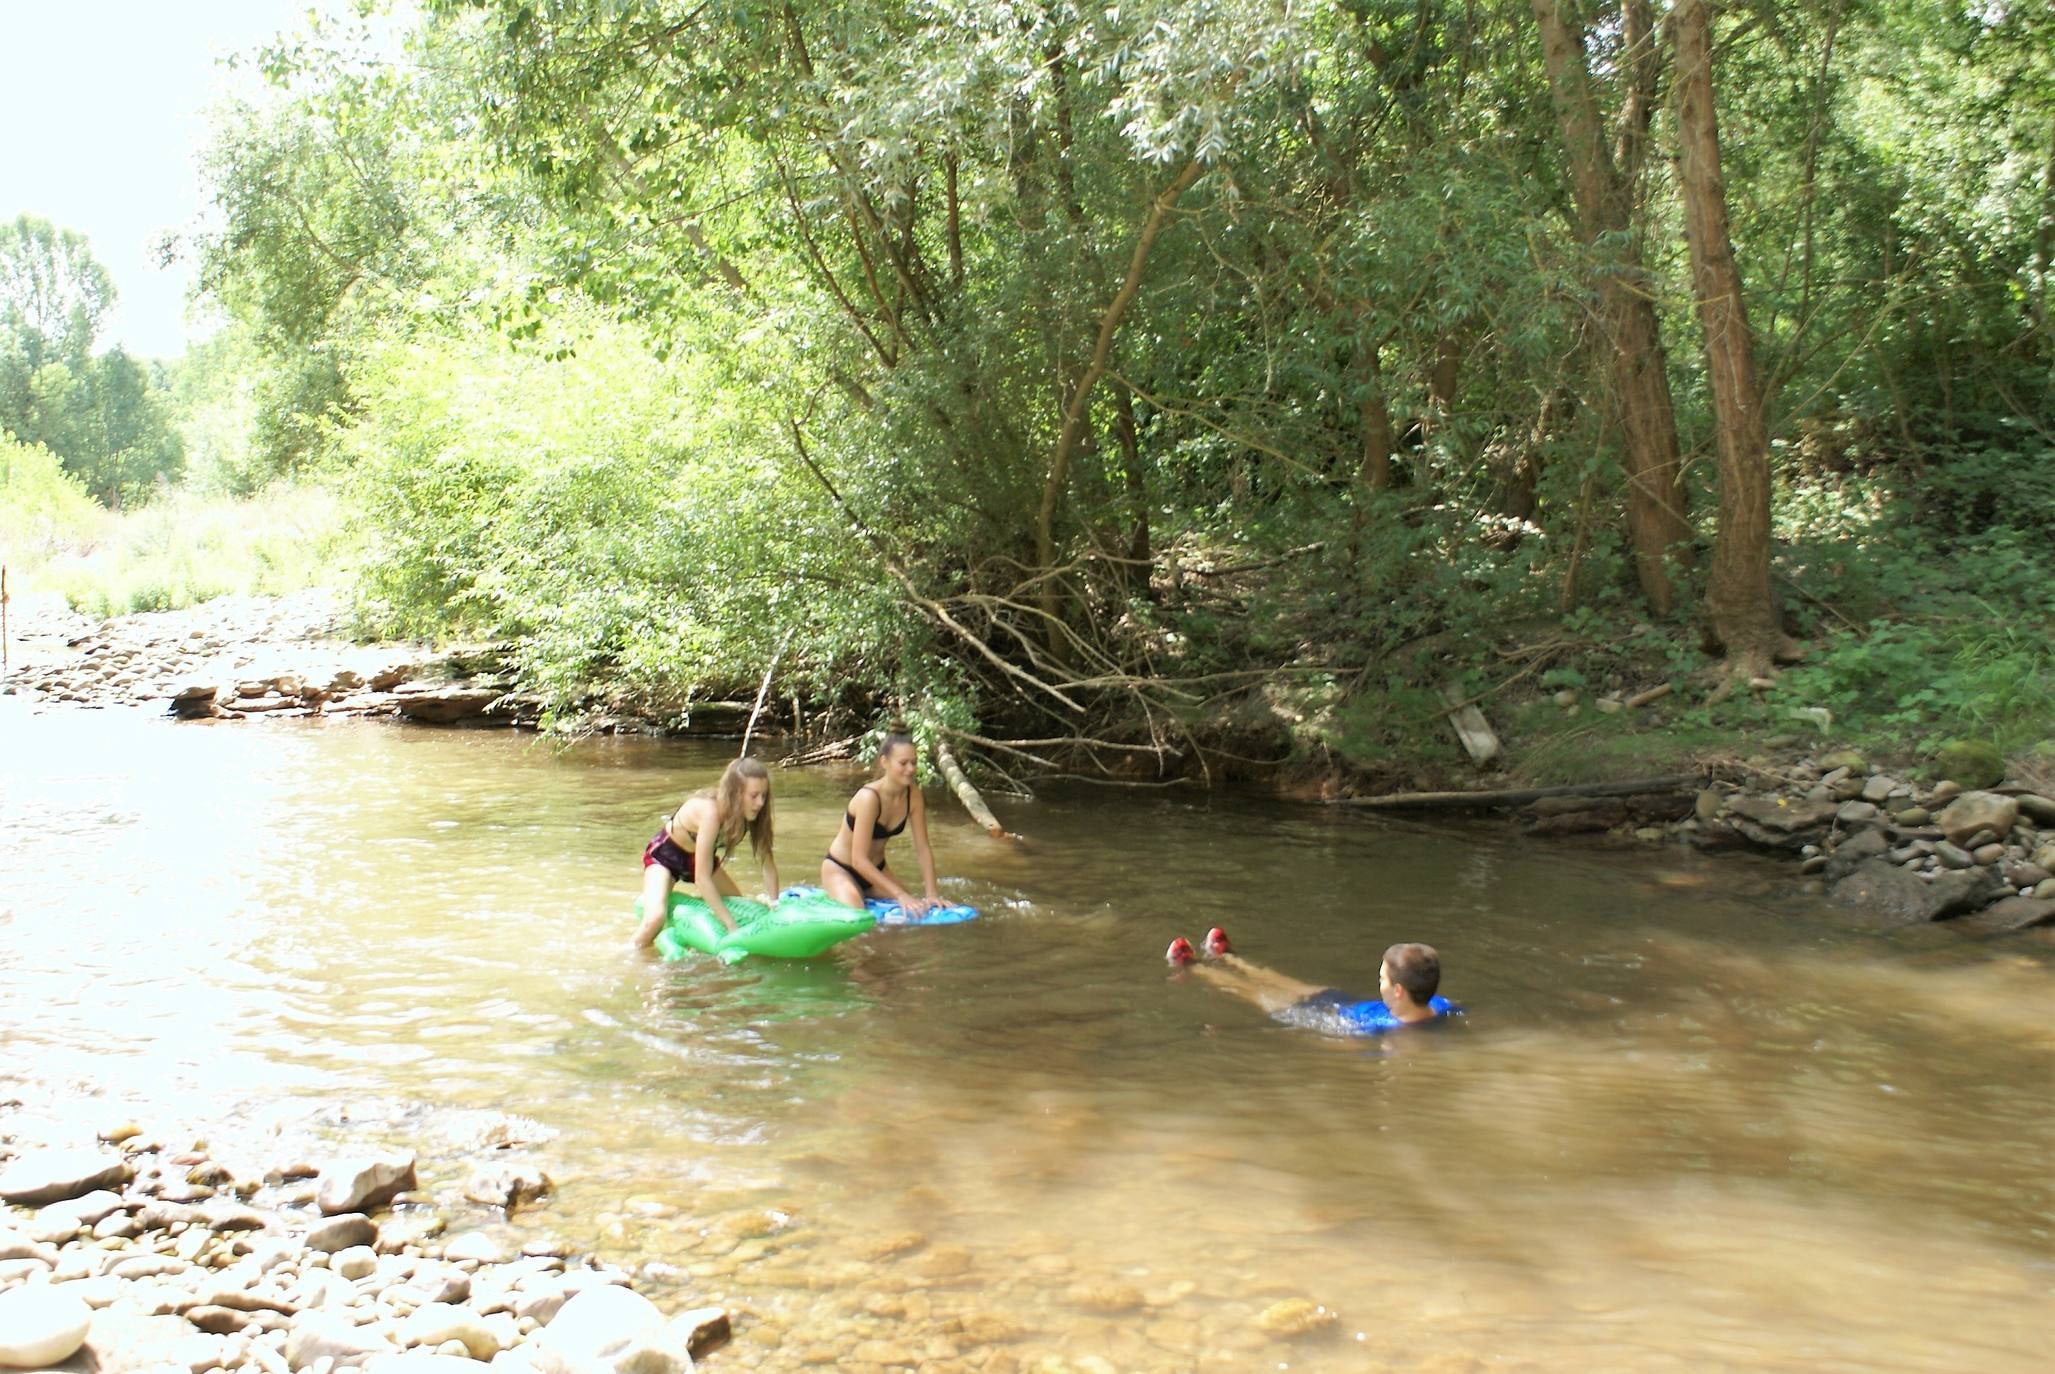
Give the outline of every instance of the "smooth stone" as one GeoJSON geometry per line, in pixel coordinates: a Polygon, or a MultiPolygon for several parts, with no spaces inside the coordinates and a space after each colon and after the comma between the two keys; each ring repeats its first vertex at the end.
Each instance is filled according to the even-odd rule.
{"type": "Polygon", "coordinates": [[[31,1260],[49,1267],[55,1267],[59,1261],[58,1242],[47,1241],[15,1231],[0,1230],[0,1261],[31,1260]]]}
{"type": "Polygon", "coordinates": [[[0,1292],[0,1365],[38,1370],[67,1360],[83,1345],[93,1320],[93,1311],[87,1304],[58,1285],[36,1284],[0,1292]]]}
{"type": "Polygon", "coordinates": [[[2032,895],[2035,899],[2042,900],[2055,899],[2055,877],[2035,885],[2032,895]]]}
{"type": "Polygon", "coordinates": [[[2019,809],[2016,799],[1992,792],[1972,791],[1956,796],[1934,819],[1951,843],[1964,844],[1981,831],[1989,830],[1994,838],[2009,832],[2017,818],[2019,809]]]}
{"type": "Polygon", "coordinates": [[[1934,855],[1947,868],[1958,870],[1967,869],[1975,865],[1976,861],[1969,852],[1954,844],[1946,842],[1942,842],[1934,846],[1934,855]]]}
{"type": "Polygon", "coordinates": [[[122,1279],[132,1281],[185,1274],[191,1267],[188,1262],[175,1256],[152,1254],[137,1254],[120,1259],[109,1267],[108,1272],[122,1279]]]}
{"type": "Polygon", "coordinates": [[[1994,842],[1977,847],[1972,853],[1972,857],[1976,863],[1983,865],[1993,865],[2003,860],[2006,855],[2005,846],[1994,842]]]}
{"type": "Polygon", "coordinates": [[[2055,799],[2032,793],[2023,793],[2015,796],[2020,812],[2040,826],[2055,826],[2055,799]]]}
{"type": "Polygon", "coordinates": [[[370,1218],[360,1213],[347,1213],[333,1216],[315,1224],[307,1233],[304,1243],[307,1249],[332,1254],[347,1250],[374,1247],[378,1239],[378,1228],[370,1218]]]}
{"type": "Polygon", "coordinates": [[[390,1201],[400,1193],[417,1186],[415,1156],[409,1151],[337,1160],[323,1169],[319,1179],[317,1207],[325,1215],[366,1212],[390,1201]]]}
{"type": "Polygon", "coordinates": [[[364,1278],[376,1271],[378,1262],[377,1252],[368,1245],[358,1245],[339,1250],[334,1253],[330,1263],[330,1271],[344,1279],[353,1281],[364,1278]]]}
{"type": "Polygon", "coordinates": [[[1881,803],[1887,800],[1900,785],[1897,781],[1884,774],[1876,774],[1871,776],[1863,783],[1860,798],[1865,801],[1873,803],[1881,803]]]}
{"type": "Polygon", "coordinates": [[[1935,786],[1929,795],[1929,803],[1938,805],[1951,801],[1962,793],[1962,785],[1952,780],[1943,780],[1935,786]]]}
{"type": "Polygon", "coordinates": [[[101,1189],[123,1185],[135,1176],[134,1166],[127,1158],[97,1150],[48,1150],[31,1153],[14,1161],[0,1176],[0,1201],[34,1207],[81,1197],[101,1189]]]}
{"type": "Polygon", "coordinates": [[[361,1368],[366,1360],[379,1355],[397,1353],[398,1349],[383,1330],[375,1326],[360,1327],[341,1316],[323,1311],[301,1312],[291,1323],[283,1352],[289,1370],[304,1371],[325,1358],[333,1365],[350,1364],[361,1368]]]}
{"type": "Polygon", "coordinates": [[[537,1368],[545,1374],[683,1374],[691,1368],[691,1357],[685,1341],[672,1331],[660,1310],[646,1298],[625,1288],[607,1286],[583,1290],[564,1305],[553,1320],[528,1341],[537,1368]]]}
{"type": "Polygon", "coordinates": [[[501,1316],[504,1329],[497,1329],[489,1320],[461,1307],[444,1303],[428,1303],[410,1314],[400,1326],[398,1334],[403,1344],[439,1347],[454,1340],[474,1360],[486,1361],[514,1343],[511,1319],[501,1316]]]}
{"type": "Polygon", "coordinates": [[[1866,823],[1877,819],[1881,813],[1879,807],[1867,801],[1851,800],[1842,803],[1836,811],[1836,820],[1843,825],[1853,825],[1866,823]]]}
{"type": "Polygon", "coordinates": [[[463,1233],[449,1239],[442,1248],[444,1258],[454,1261],[474,1261],[480,1263],[499,1263],[508,1259],[508,1251],[500,1242],[482,1232],[473,1231],[463,1233]]]}
{"type": "Polygon", "coordinates": [[[1893,818],[1897,824],[1907,827],[1915,827],[1927,825],[1932,818],[1930,812],[1927,808],[1915,805],[1896,812],[1893,818]]]}
{"type": "Polygon", "coordinates": [[[79,1226],[95,1226],[117,1213],[127,1211],[131,1205],[118,1193],[103,1188],[80,1197],[46,1206],[39,1211],[36,1220],[67,1218],[79,1226]]]}

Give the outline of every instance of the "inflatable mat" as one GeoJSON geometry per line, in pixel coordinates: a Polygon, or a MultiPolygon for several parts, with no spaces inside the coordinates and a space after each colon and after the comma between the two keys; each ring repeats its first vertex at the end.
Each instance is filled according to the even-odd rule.
{"type": "Polygon", "coordinates": [[[878,919],[869,912],[857,912],[817,893],[813,897],[783,898],[775,907],[744,897],[726,897],[726,904],[738,927],[729,933],[702,899],[676,890],[670,895],[668,920],[654,941],[663,959],[674,962],[694,952],[712,954],[730,965],[753,955],[786,959],[813,959],[837,943],[870,930],[878,919]]]}
{"type": "MultiPolygon", "coordinates": [[[[879,925],[944,925],[961,923],[976,919],[980,913],[974,908],[963,905],[945,905],[931,908],[917,918],[909,919],[897,900],[874,898],[867,901],[866,909],[879,925]]],[[[797,885],[784,889],[780,901],[799,899],[831,901],[820,887],[797,885]]]]}

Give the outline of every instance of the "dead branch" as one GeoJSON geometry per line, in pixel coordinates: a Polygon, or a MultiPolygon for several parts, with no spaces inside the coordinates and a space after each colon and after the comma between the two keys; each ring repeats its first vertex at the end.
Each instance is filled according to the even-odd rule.
{"type": "Polygon", "coordinates": [[[1681,790],[1701,785],[1704,775],[1695,773],[1623,782],[1586,784],[1507,790],[1398,793],[1371,797],[1332,798],[1327,804],[1369,809],[1488,809],[1521,805],[1551,797],[1612,797],[1681,790]]]}

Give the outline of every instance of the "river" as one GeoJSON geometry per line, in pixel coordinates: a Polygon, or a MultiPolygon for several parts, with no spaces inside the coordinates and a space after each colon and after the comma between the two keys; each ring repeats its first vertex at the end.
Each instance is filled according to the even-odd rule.
{"type": "MultiPolygon", "coordinates": [[[[987,840],[939,789],[929,793],[945,894],[986,912],[966,927],[877,931],[813,963],[661,964],[628,952],[638,852],[660,813],[719,770],[723,747],[602,738],[559,752],[526,736],[306,721],[186,727],[118,711],[33,713],[0,698],[0,1074],[24,1132],[135,1121],[258,1161],[389,1140],[421,1151],[424,1188],[452,1197],[467,1170],[510,1141],[558,1183],[510,1232],[564,1238],[638,1268],[659,1301],[727,1304],[738,1332],[711,1369],[912,1363],[985,1370],[2019,1370],[2042,1368],[2055,1272],[2055,943],[1866,928],[1757,860],[1537,844],[1489,827],[1427,826],[1257,800],[1078,789],[999,806],[1029,848],[987,840]],[[1436,944],[1465,1025],[1385,1043],[1333,1042],[1286,1028],[1161,960],[1167,940],[1223,923],[1245,955],[1309,980],[1374,993],[1381,949],[1400,938],[1436,944]],[[1272,1334],[1262,1314],[1295,1299],[1334,1323],[1311,1337],[1272,1334]]],[[[778,773],[774,801],[785,881],[809,881],[855,776],[778,773]]]]}

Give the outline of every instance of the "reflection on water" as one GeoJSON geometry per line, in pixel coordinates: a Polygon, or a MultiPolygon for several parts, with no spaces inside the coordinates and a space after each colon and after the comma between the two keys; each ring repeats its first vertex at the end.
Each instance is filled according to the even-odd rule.
{"type": "MultiPolygon", "coordinates": [[[[2042,1341],[2055,1271],[2050,944],[2036,938],[1979,945],[1942,930],[1875,934],[1791,891],[1784,871],[1668,853],[1551,851],[1486,830],[1436,829],[1271,805],[1080,792],[1006,808],[1033,848],[997,847],[935,798],[936,844],[950,894],[990,913],[965,928],[880,931],[813,963],[655,964],[626,953],[639,850],[656,816],[718,771],[720,750],[601,740],[561,755],[517,737],[333,723],[178,727],[118,713],[31,716],[0,700],[0,1091],[22,1097],[29,1123],[130,1117],[264,1160],[370,1134],[416,1145],[430,1189],[450,1195],[470,1163],[509,1143],[545,1162],[561,1191],[516,1224],[648,1265],[646,1285],[734,1306],[742,1333],[716,1366],[772,1370],[815,1364],[1058,1369],[2027,1369],[2042,1341]],[[1365,1046],[1295,1033],[1159,962],[1166,941],[1219,922],[1247,955],[1305,978],[1370,992],[1385,944],[1419,938],[1441,947],[1448,992],[1473,1010],[1461,1032],[1365,1046]],[[1297,1339],[1265,1330],[1264,1312],[1299,1297],[1339,1314],[1327,1331],[1297,1339]]],[[[779,775],[776,811],[787,880],[810,878],[852,779],[779,775]]]]}

